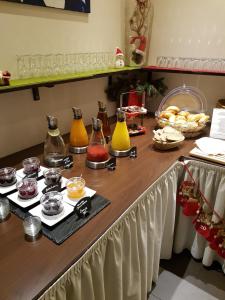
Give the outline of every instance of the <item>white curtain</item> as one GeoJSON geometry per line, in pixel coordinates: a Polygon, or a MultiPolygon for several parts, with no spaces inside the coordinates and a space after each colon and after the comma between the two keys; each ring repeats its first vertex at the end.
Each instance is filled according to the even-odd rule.
{"type": "MultiPolygon", "coordinates": [[[[202,162],[198,162],[193,160],[189,161],[187,165],[195,180],[199,184],[199,188],[205,197],[210,203],[216,212],[218,212],[221,217],[225,218],[225,168],[202,162]]],[[[218,256],[215,251],[210,248],[206,239],[197,233],[194,229],[192,222],[193,218],[187,217],[182,214],[182,209],[178,207],[178,211],[175,234],[174,248],[174,252],[178,253],[182,252],[185,248],[189,249],[193,257],[197,259],[202,259],[203,265],[208,266],[212,266],[213,261],[217,261],[221,264],[225,273],[225,266],[224,259],[218,256]]],[[[185,181],[191,179],[185,171],[184,176],[185,181]]],[[[213,221],[218,222],[217,216],[213,215],[213,221]]]]}
{"type": "Polygon", "coordinates": [[[178,178],[181,176],[182,170],[181,164],[177,162],[164,174],[137,199],[133,204],[110,228],[82,257],[79,261],[75,264],[51,287],[44,294],[40,299],[43,300],[140,300],[146,300],[147,296],[147,292],[151,290],[152,281],[156,282],[158,277],[160,254],[162,258],[170,258],[172,250],[174,227],[176,204],[176,194],[178,178]]]}

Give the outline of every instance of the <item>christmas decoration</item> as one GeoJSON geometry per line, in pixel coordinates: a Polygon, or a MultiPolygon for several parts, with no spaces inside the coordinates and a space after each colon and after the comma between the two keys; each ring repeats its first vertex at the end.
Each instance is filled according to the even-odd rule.
{"type": "Polygon", "coordinates": [[[182,211],[185,216],[195,217],[192,222],[196,231],[202,236],[209,242],[209,247],[215,251],[216,251],[219,256],[225,258],[225,221],[212,207],[209,201],[206,199],[204,195],[200,190],[198,185],[195,181],[191,173],[186,164],[183,164],[185,172],[187,172],[191,180],[189,181],[183,181],[180,185],[178,189],[177,196],[177,202],[181,205],[183,209],[182,211]],[[218,222],[216,223],[212,220],[213,216],[217,218],[218,222]]]}
{"type": "Polygon", "coordinates": [[[123,68],[125,65],[124,60],[124,56],[121,50],[119,50],[121,49],[117,47],[115,51],[116,58],[115,61],[115,67],[118,68],[123,68]]]}
{"type": "Polygon", "coordinates": [[[9,85],[10,83],[10,79],[11,75],[9,71],[0,71],[0,85],[9,85]]]}
{"type": "Polygon", "coordinates": [[[153,6],[150,0],[127,0],[127,5],[126,10],[128,14],[126,26],[127,44],[128,64],[131,66],[140,66],[146,63],[148,51],[150,43],[150,39],[152,23],[153,15],[153,6]]]}

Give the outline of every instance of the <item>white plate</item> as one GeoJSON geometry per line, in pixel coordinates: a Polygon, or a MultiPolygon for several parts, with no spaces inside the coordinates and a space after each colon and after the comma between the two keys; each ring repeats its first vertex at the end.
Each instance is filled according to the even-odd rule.
{"type": "Polygon", "coordinates": [[[16,189],[16,185],[17,181],[19,181],[22,179],[16,175],[16,179],[17,179],[16,183],[10,186],[8,186],[4,187],[0,186],[0,194],[2,194],[2,195],[7,193],[16,189]]]}
{"type": "Polygon", "coordinates": [[[46,186],[44,182],[44,179],[43,179],[39,181],[38,182],[38,193],[36,197],[29,199],[21,199],[18,195],[18,191],[12,194],[7,196],[9,200],[13,201],[15,203],[21,207],[26,208],[40,201],[41,196],[43,195],[42,192],[42,191],[46,186]]]}
{"type": "Polygon", "coordinates": [[[76,206],[77,202],[81,199],[85,197],[93,197],[96,193],[96,191],[91,189],[87,187],[85,187],[85,194],[80,198],[72,199],[67,196],[67,192],[66,190],[62,192],[63,197],[63,201],[64,201],[69,204],[73,206],[76,206]]]}
{"type": "Polygon", "coordinates": [[[29,211],[33,216],[37,216],[40,217],[41,221],[47,225],[50,226],[52,226],[56,224],[72,213],[74,210],[73,206],[70,205],[66,203],[63,203],[64,208],[62,212],[60,214],[53,216],[49,216],[45,215],[42,211],[42,206],[41,204],[35,207],[29,211]]]}
{"type": "MultiPolygon", "coordinates": [[[[17,174],[20,178],[24,178],[26,175],[23,171],[23,167],[21,170],[20,168],[17,172],[17,174]]],[[[42,166],[40,166],[40,170],[38,174],[38,177],[42,176],[44,171],[48,169],[47,168],[42,166]]]]}

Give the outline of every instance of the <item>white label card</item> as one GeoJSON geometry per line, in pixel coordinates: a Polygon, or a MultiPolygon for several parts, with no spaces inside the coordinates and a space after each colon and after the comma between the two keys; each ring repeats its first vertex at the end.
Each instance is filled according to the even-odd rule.
{"type": "Polygon", "coordinates": [[[215,108],[217,109],[213,109],[213,114],[211,126],[210,133],[210,137],[215,138],[221,139],[225,139],[225,109],[219,109],[215,108]]]}

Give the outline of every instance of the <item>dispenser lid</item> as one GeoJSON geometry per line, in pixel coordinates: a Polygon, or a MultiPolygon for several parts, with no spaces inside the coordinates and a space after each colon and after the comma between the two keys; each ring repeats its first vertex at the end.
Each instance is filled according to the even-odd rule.
{"type": "Polygon", "coordinates": [[[46,116],[48,123],[48,128],[54,130],[58,128],[58,125],[57,118],[53,116],[48,115],[46,116]]]}
{"type": "Polygon", "coordinates": [[[72,107],[73,113],[74,113],[74,117],[75,119],[79,119],[82,118],[82,113],[81,109],[76,107],[72,107]]]}
{"type": "Polygon", "coordinates": [[[178,87],[169,92],[162,100],[156,112],[156,116],[159,116],[162,111],[166,110],[167,107],[171,106],[175,106],[179,107],[181,111],[187,111],[191,113],[199,113],[206,112],[207,110],[207,102],[204,94],[198,88],[190,86],[182,85],[184,86],[178,87]]]}
{"type": "Polygon", "coordinates": [[[99,111],[104,112],[106,111],[106,106],[102,101],[98,101],[99,111]]]}
{"type": "Polygon", "coordinates": [[[117,120],[120,122],[124,122],[126,119],[126,115],[124,111],[122,109],[118,108],[117,113],[117,120]]]}
{"type": "Polygon", "coordinates": [[[99,119],[95,117],[93,117],[92,120],[93,130],[94,130],[96,131],[101,130],[102,126],[102,121],[99,119]]]}

